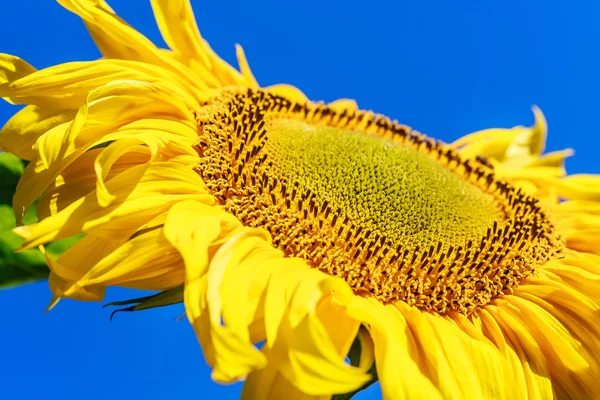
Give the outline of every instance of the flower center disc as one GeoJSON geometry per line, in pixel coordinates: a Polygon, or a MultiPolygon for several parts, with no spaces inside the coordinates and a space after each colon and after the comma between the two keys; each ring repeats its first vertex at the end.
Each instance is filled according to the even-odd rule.
{"type": "Polygon", "coordinates": [[[269,139],[265,145],[265,151],[274,163],[268,174],[297,184],[300,190],[313,193],[315,204],[327,203],[338,210],[340,217],[348,217],[355,224],[387,238],[394,247],[401,245],[407,249],[436,245],[439,240],[446,246],[466,243],[470,239],[478,239],[486,233],[486,229],[496,220],[503,220],[504,214],[492,196],[456,175],[416,149],[395,144],[391,139],[369,136],[358,132],[327,126],[311,125],[302,121],[286,119],[275,119],[267,122],[266,129],[269,133],[269,139]]]}
{"type": "Polygon", "coordinates": [[[197,113],[200,130],[198,149],[201,159],[198,171],[209,189],[227,210],[237,216],[244,225],[264,228],[272,234],[274,244],[288,256],[304,258],[309,265],[346,280],[357,294],[375,297],[385,303],[401,300],[424,309],[440,313],[456,311],[466,314],[488,303],[494,297],[510,291],[561,248],[561,242],[536,200],[495,177],[489,168],[471,160],[464,160],[452,149],[380,116],[364,112],[337,112],[323,105],[300,104],[260,91],[228,92],[210,101],[197,113]]]}

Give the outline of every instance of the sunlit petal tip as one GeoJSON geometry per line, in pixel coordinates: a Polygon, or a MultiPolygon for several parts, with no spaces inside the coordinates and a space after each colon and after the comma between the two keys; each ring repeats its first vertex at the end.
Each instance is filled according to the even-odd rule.
{"type": "Polygon", "coordinates": [[[235,46],[236,50],[236,54],[240,70],[246,81],[248,87],[255,88],[259,87],[258,83],[255,78],[251,71],[243,49],[241,45],[237,44],[235,46]]]}
{"type": "Polygon", "coordinates": [[[507,159],[519,157],[533,156],[537,157],[544,151],[547,133],[547,127],[546,120],[542,112],[537,106],[533,106],[532,108],[535,118],[535,122],[533,126],[529,127],[517,126],[512,128],[512,130],[515,134],[505,153],[507,159]]]}
{"type": "Polygon", "coordinates": [[[8,82],[12,82],[20,78],[28,75],[36,71],[36,69],[24,60],[16,56],[8,54],[0,53],[0,97],[6,97],[8,92],[6,88],[8,82]]]}
{"type": "Polygon", "coordinates": [[[546,119],[542,111],[538,106],[534,105],[532,109],[535,119],[534,125],[530,129],[532,130],[531,149],[531,153],[537,156],[541,155],[544,152],[547,136],[548,127],[546,119]]]}

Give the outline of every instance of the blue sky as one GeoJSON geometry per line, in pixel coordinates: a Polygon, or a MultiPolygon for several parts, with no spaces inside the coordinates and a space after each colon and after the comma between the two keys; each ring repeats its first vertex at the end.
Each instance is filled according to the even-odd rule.
{"type": "MultiPolygon", "coordinates": [[[[446,142],[473,131],[490,127],[533,123],[531,105],[538,104],[546,115],[549,125],[548,151],[574,147],[577,155],[567,162],[568,171],[599,173],[596,115],[600,106],[600,60],[598,49],[600,3],[589,1],[512,1],[316,1],[288,2],[278,1],[226,2],[192,0],[201,31],[218,53],[229,62],[235,62],[234,43],[242,44],[254,73],[262,85],[286,82],[298,86],[312,99],[330,101],[340,97],[355,98],[360,107],[382,113],[446,142]]],[[[0,397],[26,399],[48,398],[73,399],[139,398],[146,399],[238,398],[241,385],[224,387],[214,384],[188,321],[175,322],[184,309],[180,306],[145,312],[117,315],[112,323],[100,304],[63,301],[50,314],[42,313],[51,296],[45,282],[10,290],[0,291],[0,341],[3,345],[0,360],[0,397]]],[[[0,29],[0,52],[17,54],[39,68],[63,62],[99,58],[99,54],[78,19],[50,0],[3,1],[0,29]]],[[[147,0],[114,0],[109,2],[123,18],[156,42],[163,45],[147,0]]],[[[108,290],[107,300],[118,300],[138,295],[123,289],[108,290]]],[[[0,106],[0,125],[16,110],[4,102],[0,106]]],[[[380,398],[377,386],[357,398],[380,398]]]]}

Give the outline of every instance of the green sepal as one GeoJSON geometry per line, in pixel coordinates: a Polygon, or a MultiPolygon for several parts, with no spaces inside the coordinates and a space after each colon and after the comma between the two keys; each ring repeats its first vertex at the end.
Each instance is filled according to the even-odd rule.
{"type": "Polygon", "coordinates": [[[129,312],[139,311],[181,303],[183,302],[183,296],[184,286],[181,285],[174,288],[163,291],[154,295],[121,301],[113,302],[105,304],[103,307],[116,306],[120,306],[134,304],[133,306],[116,310],[111,313],[110,319],[112,319],[115,313],[124,311],[129,312]]]}

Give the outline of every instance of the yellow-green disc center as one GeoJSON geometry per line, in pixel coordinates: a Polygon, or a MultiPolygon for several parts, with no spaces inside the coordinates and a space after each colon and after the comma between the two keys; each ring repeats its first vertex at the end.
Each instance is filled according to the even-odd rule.
{"type": "Polygon", "coordinates": [[[380,234],[404,248],[427,247],[440,241],[446,245],[463,245],[470,239],[482,238],[494,220],[502,220],[503,214],[493,197],[460,177],[427,155],[415,149],[389,140],[339,128],[317,125],[289,119],[273,119],[267,123],[268,138],[265,148],[272,166],[268,174],[297,187],[300,193],[307,190],[314,194],[316,203],[326,201],[338,209],[342,217],[349,217],[353,223],[380,234]]]}

